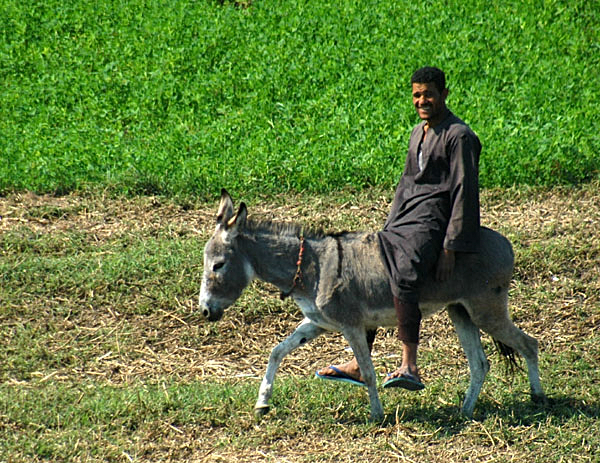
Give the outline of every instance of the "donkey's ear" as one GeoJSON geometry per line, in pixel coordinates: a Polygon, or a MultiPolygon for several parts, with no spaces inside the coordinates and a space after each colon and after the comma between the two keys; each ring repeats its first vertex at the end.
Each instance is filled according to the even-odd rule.
{"type": "Polygon", "coordinates": [[[232,199],[228,192],[223,188],[221,191],[221,198],[220,203],[217,214],[217,225],[226,224],[233,216],[234,212],[234,208],[232,199]]]}
{"type": "Polygon", "coordinates": [[[242,202],[239,207],[237,212],[227,223],[227,230],[233,232],[237,233],[237,232],[241,226],[242,228],[245,224],[247,216],[247,208],[244,202],[242,202]]]}

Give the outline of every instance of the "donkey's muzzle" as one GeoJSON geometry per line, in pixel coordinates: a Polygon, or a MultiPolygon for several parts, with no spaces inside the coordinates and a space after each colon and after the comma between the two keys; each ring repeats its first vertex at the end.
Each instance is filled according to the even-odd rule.
{"type": "Polygon", "coordinates": [[[224,310],[220,308],[212,307],[208,305],[202,305],[201,308],[202,310],[202,314],[207,320],[212,322],[220,320],[222,317],[224,310]]]}

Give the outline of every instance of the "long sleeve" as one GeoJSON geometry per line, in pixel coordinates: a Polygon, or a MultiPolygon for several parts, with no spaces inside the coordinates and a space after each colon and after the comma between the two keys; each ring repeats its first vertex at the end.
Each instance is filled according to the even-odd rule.
{"type": "Polygon", "coordinates": [[[458,133],[451,142],[450,176],[449,181],[450,185],[450,201],[451,213],[444,242],[444,248],[460,252],[474,252],[478,251],[479,241],[480,218],[479,197],[478,168],[481,145],[476,135],[468,129],[458,133]]]}

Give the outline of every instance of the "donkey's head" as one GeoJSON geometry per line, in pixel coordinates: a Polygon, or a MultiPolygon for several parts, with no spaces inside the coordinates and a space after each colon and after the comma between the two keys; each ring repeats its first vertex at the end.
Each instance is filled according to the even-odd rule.
{"type": "Polygon", "coordinates": [[[247,213],[247,209],[244,203],[240,204],[238,211],[234,213],[233,200],[224,188],[221,193],[221,199],[217,215],[217,223],[214,233],[207,243],[204,250],[204,269],[199,300],[203,315],[211,321],[216,321],[221,318],[225,309],[235,302],[252,279],[254,272],[250,263],[240,250],[238,243],[238,236],[245,224],[247,213]]]}

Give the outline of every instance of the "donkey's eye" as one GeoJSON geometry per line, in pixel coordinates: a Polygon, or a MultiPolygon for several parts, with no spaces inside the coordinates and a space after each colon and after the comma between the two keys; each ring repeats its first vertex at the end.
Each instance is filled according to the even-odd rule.
{"type": "Polygon", "coordinates": [[[219,262],[214,264],[212,270],[214,271],[212,272],[216,272],[220,269],[225,265],[225,262],[219,262]]]}

